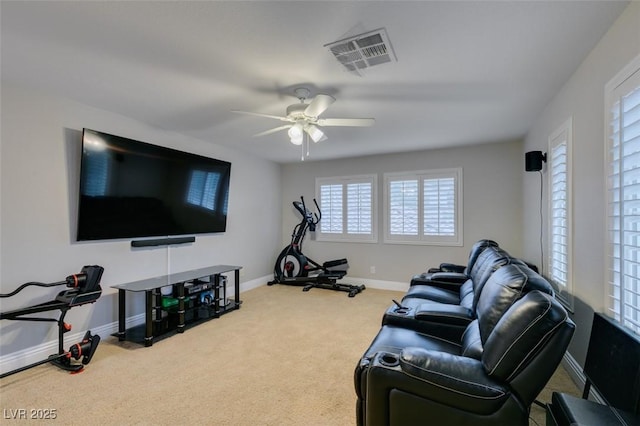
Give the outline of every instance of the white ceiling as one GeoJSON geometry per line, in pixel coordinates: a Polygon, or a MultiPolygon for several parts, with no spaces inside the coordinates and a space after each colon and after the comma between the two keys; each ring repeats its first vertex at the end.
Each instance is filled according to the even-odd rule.
{"type": "Polygon", "coordinates": [[[306,86],[313,93],[327,93],[338,99],[322,117],[374,117],[377,123],[371,128],[324,128],[330,139],[311,146],[309,161],[520,139],[629,2],[615,1],[336,1],[70,2],[0,2],[2,83],[25,85],[130,117],[154,126],[218,144],[230,146],[281,163],[300,161],[301,150],[290,143],[285,131],[258,138],[251,135],[281,125],[280,121],[231,113],[232,108],[283,116],[287,105],[298,102],[292,94],[295,87],[306,86]],[[397,62],[381,65],[359,76],[346,72],[324,46],[334,40],[385,27],[397,57],[397,62]]]}

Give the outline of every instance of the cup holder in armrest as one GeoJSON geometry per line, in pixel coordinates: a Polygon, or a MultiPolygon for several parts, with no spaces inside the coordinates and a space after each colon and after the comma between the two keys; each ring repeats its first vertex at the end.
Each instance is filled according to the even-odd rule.
{"type": "Polygon", "coordinates": [[[385,352],[381,352],[378,358],[380,363],[380,364],[390,367],[394,367],[399,365],[399,356],[395,354],[385,352]]]}

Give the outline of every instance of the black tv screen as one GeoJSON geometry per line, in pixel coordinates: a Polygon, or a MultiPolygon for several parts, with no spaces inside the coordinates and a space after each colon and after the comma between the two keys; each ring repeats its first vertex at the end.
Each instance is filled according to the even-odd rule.
{"type": "Polygon", "coordinates": [[[226,226],[231,163],[88,129],[83,129],[78,215],[77,241],[185,235],[225,232],[226,226]]]}

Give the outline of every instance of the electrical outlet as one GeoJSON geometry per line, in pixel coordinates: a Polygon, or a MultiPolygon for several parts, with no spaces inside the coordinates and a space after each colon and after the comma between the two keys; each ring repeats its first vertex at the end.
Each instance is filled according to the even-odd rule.
{"type": "Polygon", "coordinates": [[[374,266],[370,266],[370,272],[371,274],[375,274],[376,272],[376,267],[374,266]]]}

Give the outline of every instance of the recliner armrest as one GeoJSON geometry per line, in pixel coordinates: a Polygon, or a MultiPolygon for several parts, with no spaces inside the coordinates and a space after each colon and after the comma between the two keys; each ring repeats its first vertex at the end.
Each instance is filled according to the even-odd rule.
{"type": "Polygon", "coordinates": [[[465,273],[466,266],[457,264],[449,263],[441,263],[440,266],[440,271],[445,272],[465,273]]]}
{"type": "Polygon", "coordinates": [[[459,305],[455,305],[439,303],[424,303],[418,306],[415,310],[415,316],[416,320],[426,321],[434,323],[439,323],[453,325],[457,325],[466,327],[473,319],[471,311],[467,308],[459,305]]]}
{"type": "Polygon", "coordinates": [[[395,355],[382,352],[375,356],[368,370],[366,405],[369,417],[382,406],[387,406],[394,403],[388,397],[390,390],[396,390],[417,398],[451,407],[456,411],[461,410],[487,416],[499,409],[511,395],[509,389],[487,376],[479,360],[416,347],[407,347],[402,350],[399,358],[395,355]],[[394,356],[398,362],[394,364],[389,362],[394,356]]]}
{"type": "Polygon", "coordinates": [[[459,272],[437,272],[430,275],[430,280],[435,281],[450,283],[457,284],[461,284],[465,282],[469,278],[466,274],[459,272]]]}
{"type": "Polygon", "coordinates": [[[452,272],[437,272],[433,273],[425,273],[413,276],[409,286],[422,285],[427,285],[442,288],[451,291],[458,291],[461,285],[465,283],[468,279],[467,274],[452,272]]]}

